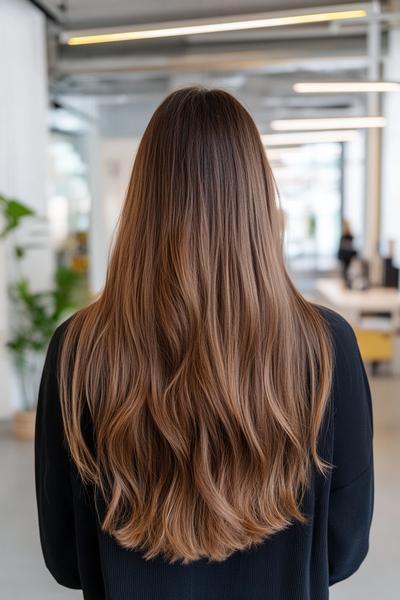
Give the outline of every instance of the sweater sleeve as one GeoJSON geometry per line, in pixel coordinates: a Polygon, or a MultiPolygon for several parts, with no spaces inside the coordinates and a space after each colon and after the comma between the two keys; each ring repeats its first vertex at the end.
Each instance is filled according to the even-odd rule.
{"type": "Polygon", "coordinates": [[[333,466],[329,504],[328,530],[329,581],[331,585],[348,577],[358,569],[367,554],[369,545],[369,534],[372,516],[374,494],[372,441],[373,437],[372,404],[368,380],[354,333],[349,324],[340,318],[335,337],[335,357],[336,361],[333,388],[334,431],[333,466]]]}
{"type": "Polygon", "coordinates": [[[63,329],[63,324],[55,332],[48,349],[40,385],[37,411],[35,441],[35,469],[36,491],[40,537],[45,564],[59,584],[75,589],[81,588],[77,557],[71,478],[70,459],[65,444],[64,433],[58,388],[57,373],[58,352],[63,329]]]}

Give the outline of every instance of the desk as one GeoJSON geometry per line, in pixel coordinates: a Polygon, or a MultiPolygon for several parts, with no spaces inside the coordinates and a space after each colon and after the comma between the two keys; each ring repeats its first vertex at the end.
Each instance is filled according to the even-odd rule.
{"type": "Polygon", "coordinates": [[[326,278],[317,280],[315,288],[328,302],[331,306],[350,320],[353,324],[358,325],[360,324],[362,313],[388,313],[390,317],[389,329],[396,332],[400,326],[400,292],[397,288],[374,287],[364,291],[351,290],[345,287],[342,279],[326,278]]]}

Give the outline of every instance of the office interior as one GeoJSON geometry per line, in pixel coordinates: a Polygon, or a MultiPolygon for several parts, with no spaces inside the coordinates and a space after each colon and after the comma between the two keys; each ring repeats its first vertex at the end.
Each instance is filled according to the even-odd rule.
{"type": "Polygon", "coordinates": [[[375,512],[369,556],[355,576],[331,588],[332,600],[395,600],[398,596],[400,529],[397,506],[400,495],[400,287],[400,1],[344,2],[286,0],[0,0],[0,510],[0,599],[51,600],[79,598],[79,593],[58,587],[46,570],[40,553],[34,496],[32,436],[38,380],[48,338],[57,323],[95,296],[102,288],[110,248],[138,143],[151,114],[168,93],[187,84],[221,88],[233,93],[254,116],[275,175],[285,227],[284,247],[288,270],[305,297],[333,308],[348,319],[355,331],[371,383],[375,422],[375,512]]]}

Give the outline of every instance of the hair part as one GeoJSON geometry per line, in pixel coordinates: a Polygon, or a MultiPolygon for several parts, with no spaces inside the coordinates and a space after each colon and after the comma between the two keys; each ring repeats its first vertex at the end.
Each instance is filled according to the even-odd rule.
{"type": "Polygon", "coordinates": [[[323,473],[325,466],[318,454],[318,438],[329,397],[332,369],[332,352],[328,330],[319,310],[296,291],[286,271],[282,248],[282,229],[273,176],[256,125],[244,107],[226,91],[184,88],[168,95],[152,116],[138,150],[110,261],[104,290],[94,302],[77,313],[67,327],[60,358],[60,395],[65,432],[71,455],[83,479],[99,487],[108,507],[101,527],[126,548],[141,549],[147,559],[160,555],[169,561],[223,560],[236,551],[253,546],[296,521],[304,522],[300,504],[314,467],[323,473]],[[94,433],[94,449],[87,441],[81,420],[88,409],[94,433]]]}

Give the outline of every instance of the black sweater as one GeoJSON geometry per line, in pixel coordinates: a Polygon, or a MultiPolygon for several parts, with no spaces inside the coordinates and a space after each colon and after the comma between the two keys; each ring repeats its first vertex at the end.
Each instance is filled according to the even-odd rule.
{"type": "Polygon", "coordinates": [[[348,577],[358,568],[367,553],[373,502],[372,414],[369,386],[353,331],[346,321],[334,312],[322,309],[333,336],[336,360],[331,404],[320,437],[320,455],[335,466],[326,478],[313,471],[311,484],[303,502],[303,510],[309,519],[306,525],[296,523],[251,550],[237,552],[223,562],[218,563],[201,560],[189,565],[168,564],[159,558],[146,562],[140,552],[123,550],[112,538],[101,531],[94,506],[95,494],[91,488],[83,485],[66,449],[60,407],[56,372],[58,352],[65,325],[59,326],[50,343],[40,387],[36,432],[36,480],[40,535],[46,566],[61,585],[82,590],[85,600],[327,600],[328,586],[348,577]]]}

